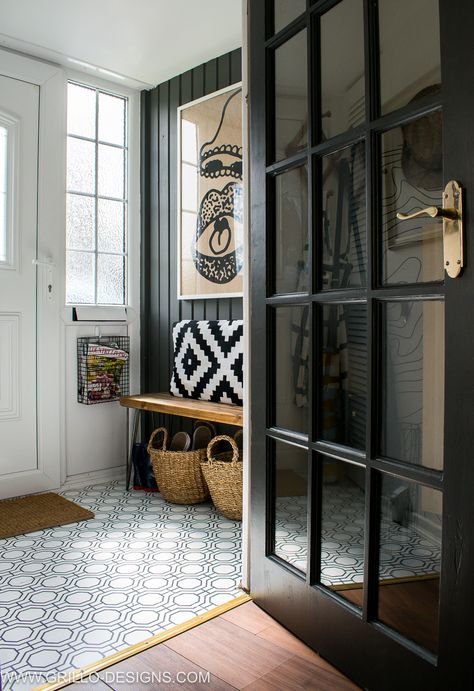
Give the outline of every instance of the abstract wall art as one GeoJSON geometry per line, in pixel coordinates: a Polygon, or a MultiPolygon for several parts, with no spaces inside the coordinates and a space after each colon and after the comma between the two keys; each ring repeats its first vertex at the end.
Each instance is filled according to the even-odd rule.
{"type": "Polygon", "coordinates": [[[243,266],[244,252],[243,219],[244,212],[243,197],[242,96],[241,84],[236,84],[178,108],[178,138],[179,142],[178,163],[178,298],[183,299],[194,299],[241,296],[243,291],[243,266]]]}

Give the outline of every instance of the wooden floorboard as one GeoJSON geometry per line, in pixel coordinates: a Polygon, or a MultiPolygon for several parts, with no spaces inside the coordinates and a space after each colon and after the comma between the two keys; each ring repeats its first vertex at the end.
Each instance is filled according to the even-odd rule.
{"type": "Polygon", "coordinates": [[[305,659],[294,656],[247,686],[242,688],[246,691],[279,691],[286,690],[297,691],[301,689],[313,689],[319,691],[345,691],[358,688],[343,678],[335,675],[328,671],[324,670],[305,659]]]}
{"type": "Polygon", "coordinates": [[[222,619],[223,619],[239,626],[252,633],[256,634],[272,625],[276,623],[269,615],[252,602],[247,603],[227,612],[222,615],[222,619]]]}
{"type": "Polygon", "coordinates": [[[113,688],[118,688],[122,691],[150,691],[150,688],[156,688],[176,686],[187,691],[203,689],[217,691],[233,691],[234,688],[212,673],[207,683],[195,683],[195,679],[199,679],[199,673],[204,673],[208,671],[203,667],[192,662],[171,649],[164,643],[100,672],[98,676],[113,688]],[[132,680],[117,683],[116,679],[124,678],[129,672],[134,675],[132,680]],[[174,679],[178,681],[173,684],[174,679]]]}
{"type": "Polygon", "coordinates": [[[229,691],[236,689],[248,691],[297,691],[304,689],[323,691],[345,691],[359,688],[254,604],[249,602],[145,651],[139,653],[98,673],[101,680],[97,686],[87,681],[75,685],[82,690],[96,688],[100,691],[111,689],[123,691],[178,688],[186,690],[229,691]],[[152,673],[156,678],[151,681],[152,673]]]}
{"type": "Polygon", "coordinates": [[[291,653],[250,633],[244,629],[223,619],[214,619],[206,629],[198,627],[177,638],[167,641],[167,645],[188,659],[203,666],[212,673],[224,680],[236,689],[241,689],[273,669],[286,659],[291,657],[291,653]]]}

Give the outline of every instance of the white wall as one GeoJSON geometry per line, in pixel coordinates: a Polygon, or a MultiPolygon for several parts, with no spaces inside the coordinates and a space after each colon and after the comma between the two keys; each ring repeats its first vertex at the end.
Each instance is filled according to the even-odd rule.
{"type": "Polygon", "coordinates": [[[101,324],[72,322],[64,325],[65,335],[66,374],[65,389],[66,404],[65,409],[65,441],[66,455],[65,473],[68,483],[88,480],[92,473],[96,475],[100,473],[107,477],[121,477],[126,463],[127,439],[127,411],[116,402],[88,405],[77,402],[77,366],[76,345],[78,337],[96,335],[99,329],[102,336],[114,335],[127,336],[127,324],[101,324]]]}

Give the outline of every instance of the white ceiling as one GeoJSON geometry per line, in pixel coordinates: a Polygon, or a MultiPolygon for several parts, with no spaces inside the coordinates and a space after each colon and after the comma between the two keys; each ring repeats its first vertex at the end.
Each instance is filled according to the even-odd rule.
{"type": "Polygon", "coordinates": [[[123,76],[122,83],[139,88],[153,86],[204,62],[239,47],[242,39],[241,29],[242,19],[241,0],[0,0],[0,45],[91,72],[97,72],[103,78],[114,78],[102,69],[123,76]],[[85,62],[93,67],[86,68],[73,61],[85,62]]]}

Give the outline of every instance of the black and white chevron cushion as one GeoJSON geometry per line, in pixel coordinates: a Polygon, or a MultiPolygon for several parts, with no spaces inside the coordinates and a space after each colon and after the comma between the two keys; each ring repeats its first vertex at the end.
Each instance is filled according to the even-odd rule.
{"type": "Polygon", "coordinates": [[[170,393],[176,396],[224,403],[243,404],[243,322],[239,320],[229,320],[206,321],[185,320],[175,324],[173,330],[174,356],[174,365],[170,385],[170,393]]]}

